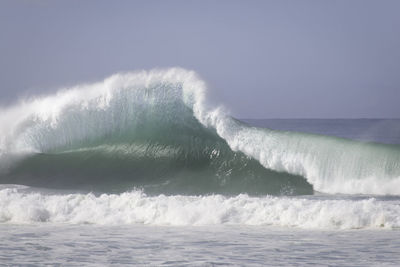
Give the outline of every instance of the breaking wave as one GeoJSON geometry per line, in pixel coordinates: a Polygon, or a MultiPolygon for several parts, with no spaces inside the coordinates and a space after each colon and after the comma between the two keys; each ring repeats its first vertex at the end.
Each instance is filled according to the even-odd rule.
{"type": "Polygon", "coordinates": [[[275,194],[282,195],[312,194],[314,190],[327,193],[400,195],[400,146],[360,142],[327,136],[277,131],[249,126],[229,116],[223,109],[210,107],[207,103],[205,84],[194,72],[175,68],[166,70],[157,70],[116,74],[99,83],[82,85],[60,91],[56,94],[23,101],[19,104],[0,111],[0,184],[18,184],[49,188],[92,190],[110,192],[126,192],[138,187],[148,194],[215,194],[236,195],[242,193],[253,195],[275,194]]]}

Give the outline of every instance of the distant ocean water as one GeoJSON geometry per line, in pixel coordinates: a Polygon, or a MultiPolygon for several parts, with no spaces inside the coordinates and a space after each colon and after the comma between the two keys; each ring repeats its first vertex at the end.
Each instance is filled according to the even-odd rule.
{"type": "Polygon", "coordinates": [[[269,128],[284,131],[292,131],[316,134],[332,136],[367,142],[372,142],[390,144],[400,144],[400,119],[367,119],[362,119],[243,119],[242,121],[246,122],[253,126],[269,128]]]}
{"type": "Polygon", "coordinates": [[[341,119],[237,120],[222,110],[208,105],[204,83],[193,72],[180,69],[118,74],[98,83],[76,86],[46,97],[40,97],[0,110],[0,261],[5,264],[96,265],[112,264],[195,265],[212,265],[216,264],[296,266],[309,264],[351,266],[398,266],[400,242],[400,119],[341,119]]]}

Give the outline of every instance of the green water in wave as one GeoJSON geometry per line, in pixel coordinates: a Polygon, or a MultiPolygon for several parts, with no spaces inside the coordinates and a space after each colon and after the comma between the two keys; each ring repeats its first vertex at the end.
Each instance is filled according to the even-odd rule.
{"type": "Polygon", "coordinates": [[[251,195],[270,194],[278,195],[283,194],[312,194],[313,188],[302,177],[273,171],[265,168],[257,161],[248,157],[242,153],[232,151],[224,140],[217,135],[213,129],[207,129],[192,116],[191,111],[187,109],[184,114],[187,118],[174,121],[164,121],[153,116],[151,120],[147,117],[142,120],[140,125],[137,124],[123,131],[115,131],[111,134],[92,140],[88,139],[74,144],[56,148],[47,152],[30,156],[19,162],[5,174],[0,177],[0,182],[61,189],[77,189],[110,192],[121,192],[136,188],[142,188],[147,194],[211,194],[215,193],[228,194],[247,193],[251,195]]]}

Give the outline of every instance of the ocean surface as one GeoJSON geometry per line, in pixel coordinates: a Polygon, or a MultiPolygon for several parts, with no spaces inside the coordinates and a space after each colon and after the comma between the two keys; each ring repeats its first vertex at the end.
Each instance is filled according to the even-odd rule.
{"type": "Polygon", "coordinates": [[[400,260],[400,119],[269,119],[261,120],[232,118],[223,108],[209,105],[205,83],[194,72],[175,68],[169,69],[116,74],[100,82],[62,89],[53,95],[33,97],[7,107],[0,108],[0,263],[6,265],[44,265],[93,266],[116,265],[210,266],[219,265],[254,266],[303,266],[313,264],[319,266],[399,266],[400,260]]]}

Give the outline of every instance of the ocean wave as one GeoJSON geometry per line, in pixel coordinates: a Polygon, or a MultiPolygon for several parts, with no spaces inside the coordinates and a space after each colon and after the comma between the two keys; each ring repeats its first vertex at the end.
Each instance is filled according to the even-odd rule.
{"type": "Polygon", "coordinates": [[[99,83],[82,85],[62,90],[53,95],[27,100],[0,111],[0,182],[46,187],[102,190],[107,191],[128,191],[135,187],[140,187],[148,193],[195,194],[237,194],[241,193],[258,194],[311,194],[314,190],[329,193],[400,195],[400,150],[399,146],[360,142],[326,136],[276,131],[249,126],[231,117],[220,108],[209,107],[207,100],[205,83],[192,71],[173,69],[116,74],[99,83]]]}

